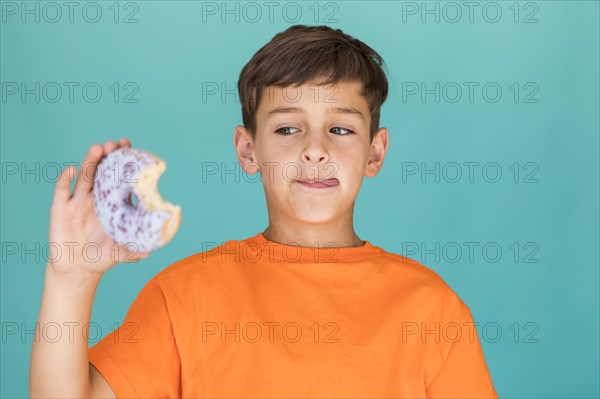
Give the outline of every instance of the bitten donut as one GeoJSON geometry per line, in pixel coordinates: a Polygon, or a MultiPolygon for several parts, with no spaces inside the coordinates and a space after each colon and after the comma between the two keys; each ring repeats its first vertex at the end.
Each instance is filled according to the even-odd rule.
{"type": "Polygon", "coordinates": [[[157,185],[160,177],[166,169],[166,164],[153,154],[146,151],[127,147],[123,147],[109,153],[98,165],[94,182],[93,191],[94,203],[96,214],[107,234],[119,244],[132,243],[127,247],[132,251],[146,252],[154,250],[163,246],[171,240],[179,228],[181,217],[181,207],[165,201],[160,196],[157,185]]]}

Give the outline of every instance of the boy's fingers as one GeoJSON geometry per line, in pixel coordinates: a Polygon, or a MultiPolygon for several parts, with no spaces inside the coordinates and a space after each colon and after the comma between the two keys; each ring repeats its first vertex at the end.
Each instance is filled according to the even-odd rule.
{"type": "Polygon", "coordinates": [[[109,141],[106,141],[103,148],[104,150],[104,154],[107,155],[111,152],[117,148],[117,144],[113,141],[111,140],[107,140],[109,141]]]}
{"type": "Polygon", "coordinates": [[[90,148],[80,168],[74,190],[73,195],[80,195],[89,193],[92,190],[98,164],[103,155],[103,151],[101,146],[97,144],[93,144],[90,148]]]}
{"type": "Polygon", "coordinates": [[[121,148],[127,146],[127,147],[131,147],[131,143],[129,139],[125,137],[123,137],[119,139],[118,143],[118,147],[121,148]]]}
{"type": "Polygon", "coordinates": [[[76,167],[74,165],[70,165],[62,171],[56,183],[55,188],[53,200],[53,206],[63,205],[67,203],[70,197],[70,185],[73,180],[76,171],[76,167]]]}

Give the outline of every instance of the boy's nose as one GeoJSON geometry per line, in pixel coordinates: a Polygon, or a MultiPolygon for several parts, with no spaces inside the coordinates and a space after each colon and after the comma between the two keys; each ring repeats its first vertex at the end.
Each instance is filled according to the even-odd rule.
{"type": "Polygon", "coordinates": [[[310,152],[305,152],[303,158],[305,160],[312,163],[324,162],[327,158],[327,155],[323,154],[324,155],[319,155],[308,153],[310,152]]]}
{"type": "Polygon", "coordinates": [[[312,132],[306,137],[308,137],[302,156],[302,160],[308,161],[312,163],[322,162],[326,162],[329,158],[327,149],[325,143],[326,139],[326,135],[324,136],[316,132],[312,132]]]}

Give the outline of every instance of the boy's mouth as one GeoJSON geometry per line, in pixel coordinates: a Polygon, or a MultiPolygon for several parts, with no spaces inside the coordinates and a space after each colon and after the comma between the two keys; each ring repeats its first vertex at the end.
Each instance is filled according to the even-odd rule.
{"type": "Polygon", "coordinates": [[[320,179],[315,179],[297,180],[297,182],[309,187],[318,188],[325,188],[337,186],[339,183],[338,179],[334,178],[329,178],[331,179],[318,180],[320,179]]]}

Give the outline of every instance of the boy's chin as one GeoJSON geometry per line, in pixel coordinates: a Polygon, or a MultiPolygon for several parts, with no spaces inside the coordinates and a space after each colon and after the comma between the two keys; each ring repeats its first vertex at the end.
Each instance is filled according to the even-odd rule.
{"type": "Polygon", "coordinates": [[[331,222],[336,219],[336,214],[335,209],[328,210],[320,209],[319,211],[315,211],[315,209],[304,209],[300,210],[296,210],[296,220],[309,224],[319,224],[331,222]]]}

